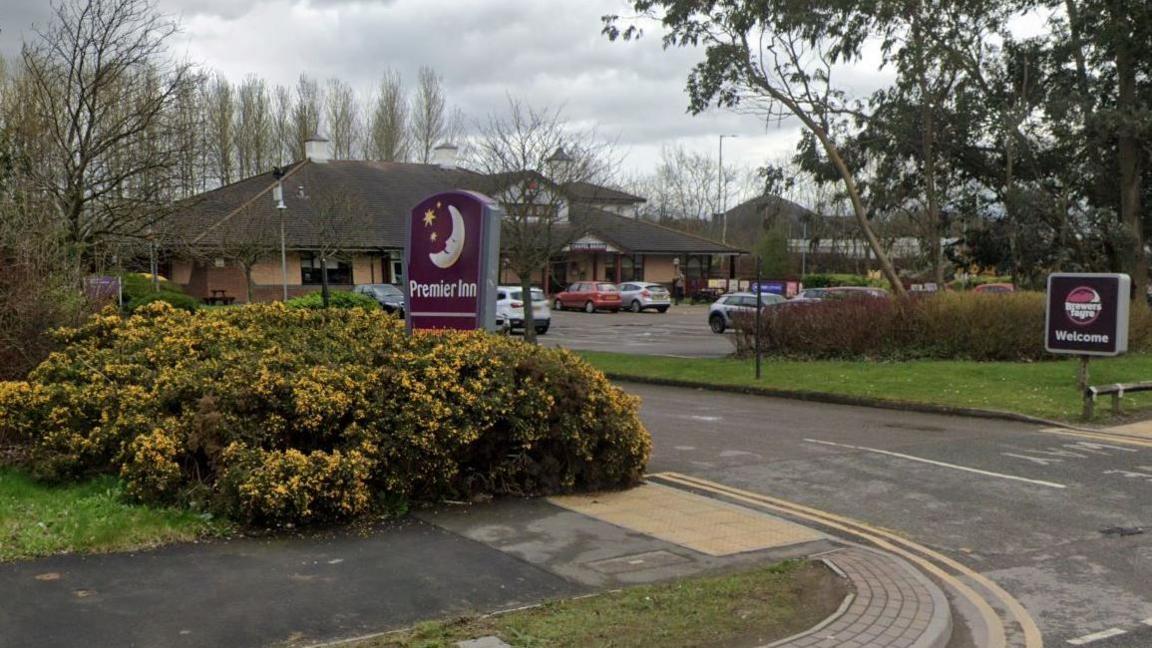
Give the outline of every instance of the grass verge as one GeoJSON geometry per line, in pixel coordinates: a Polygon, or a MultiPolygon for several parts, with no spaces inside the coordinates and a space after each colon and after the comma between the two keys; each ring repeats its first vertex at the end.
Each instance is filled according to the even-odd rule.
{"type": "Polygon", "coordinates": [[[136,549],[226,533],[230,528],[229,523],[191,512],[171,509],[161,509],[129,504],[122,501],[117,481],[110,477],[97,478],[83,483],[55,486],[40,483],[12,469],[0,467],[0,562],[30,558],[65,552],[97,552],[136,549]]]}
{"type": "Polygon", "coordinates": [[[675,582],[635,587],[590,597],[552,602],[539,607],[488,617],[429,622],[407,630],[349,645],[353,648],[429,648],[453,645],[458,641],[494,635],[513,646],[561,648],[659,646],[678,648],[713,646],[760,646],[808,629],[834,612],[847,591],[847,584],[819,565],[793,561],[729,575],[700,577],[675,582]]]}
{"type": "MultiPolygon", "coordinates": [[[[764,360],[761,380],[755,380],[753,361],[740,359],[691,359],[583,351],[579,354],[599,369],[614,376],[676,380],[700,384],[812,392],[944,406],[998,410],[1057,420],[1078,421],[1083,403],[1075,385],[1077,360],[1072,358],[1045,362],[1015,362],[917,361],[893,362],[764,360]]],[[[1090,363],[1090,385],[1152,380],[1152,355],[1134,354],[1115,358],[1095,359],[1090,363]]],[[[1127,395],[1122,402],[1127,413],[1152,408],[1152,393],[1127,395]]],[[[1108,421],[1110,399],[1097,405],[1097,421],[1108,421]]]]}

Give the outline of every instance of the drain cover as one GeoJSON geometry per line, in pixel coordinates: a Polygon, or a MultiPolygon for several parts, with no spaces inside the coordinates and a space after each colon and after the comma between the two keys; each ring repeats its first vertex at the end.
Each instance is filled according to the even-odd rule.
{"type": "Polygon", "coordinates": [[[692,562],[688,558],[663,550],[654,551],[601,560],[588,563],[588,567],[605,574],[611,575],[616,574],[634,572],[687,562],[692,562]]]}

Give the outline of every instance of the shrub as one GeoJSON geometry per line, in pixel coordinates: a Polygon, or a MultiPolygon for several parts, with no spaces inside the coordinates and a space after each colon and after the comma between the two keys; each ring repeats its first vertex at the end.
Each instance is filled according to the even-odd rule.
{"type": "MultiPolygon", "coordinates": [[[[336,308],[353,308],[358,307],[372,310],[381,309],[380,303],[367,295],[339,290],[332,290],[329,294],[329,307],[336,308]]],[[[288,300],[287,305],[292,308],[298,308],[317,309],[324,308],[321,292],[314,292],[306,295],[288,300]]]]}
{"type": "MultiPolygon", "coordinates": [[[[947,293],[896,299],[848,299],[799,304],[786,304],[768,309],[761,323],[761,346],[766,353],[793,358],[828,359],[960,359],[981,361],[1004,360],[1035,360],[1053,357],[1044,351],[1044,293],[1019,292],[1009,294],[947,293]]],[[[1152,313],[1142,308],[1134,308],[1130,328],[1130,350],[1137,351],[1152,349],[1152,313]]],[[[754,348],[753,317],[738,318],[736,342],[738,354],[749,354],[754,348]]]]}
{"type": "Polygon", "coordinates": [[[865,286],[888,287],[887,282],[882,280],[873,280],[861,275],[845,274],[807,274],[802,277],[802,283],[804,288],[840,287],[847,286],[865,286]]]}
{"type": "Polygon", "coordinates": [[[157,301],[125,319],[108,310],[79,327],[58,332],[63,348],[30,373],[27,383],[0,383],[0,434],[28,440],[30,469],[42,477],[59,479],[91,473],[118,473],[131,497],[150,502],[196,504],[257,524],[338,520],[360,514],[379,501],[429,500],[503,494],[526,495],[621,487],[639,480],[650,450],[650,439],[638,419],[638,401],[613,387],[601,373],[567,351],[542,348],[482,332],[419,332],[407,337],[402,322],[380,310],[288,308],[275,304],[184,312],[157,301]]]}
{"type": "Polygon", "coordinates": [[[162,290],[158,292],[146,293],[125,302],[124,309],[127,313],[133,313],[143,306],[156,302],[164,302],[178,309],[190,312],[197,310],[201,305],[199,300],[184,293],[162,290]]]}

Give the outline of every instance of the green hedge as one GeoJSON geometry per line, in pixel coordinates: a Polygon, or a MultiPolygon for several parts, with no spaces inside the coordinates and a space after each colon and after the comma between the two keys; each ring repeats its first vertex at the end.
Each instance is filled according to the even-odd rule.
{"type": "MultiPolygon", "coordinates": [[[[769,308],[761,322],[761,346],[767,354],[800,359],[864,359],[887,360],[918,359],[951,359],[985,361],[1039,360],[1054,357],[1044,351],[1044,293],[1020,292],[1008,294],[984,294],[967,292],[914,296],[903,299],[878,299],[860,298],[780,305],[769,308]]],[[[1130,350],[1135,351],[1152,350],[1152,317],[1147,308],[1133,308],[1130,330],[1130,350]]],[[[754,350],[753,318],[743,317],[737,320],[737,354],[746,355],[754,350]]]]}
{"type": "Polygon", "coordinates": [[[138,500],[211,509],[255,524],[302,523],[344,519],[371,510],[376,503],[507,494],[526,495],[624,487],[640,479],[650,450],[650,438],[638,419],[638,400],[613,387],[600,372],[567,351],[543,348],[483,332],[421,332],[407,336],[402,322],[379,309],[293,309],[274,304],[185,312],[154,302],[125,319],[108,310],[79,328],[58,333],[64,347],[30,373],[27,382],[0,383],[0,439],[18,440],[29,449],[28,468],[43,478],[61,480],[97,473],[119,474],[128,493],[138,500]]]}

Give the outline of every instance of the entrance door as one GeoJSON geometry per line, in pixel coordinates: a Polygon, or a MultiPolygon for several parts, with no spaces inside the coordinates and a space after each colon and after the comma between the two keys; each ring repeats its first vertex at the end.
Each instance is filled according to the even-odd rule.
{"type": "Polygon", "coordinates": [[[568,261],[564,259],[555,260],[550,264],[549,281],[549,285],[544,287],[549,294],[555,294],[566,289],[569,283],[568,278],[568,261]]]}

